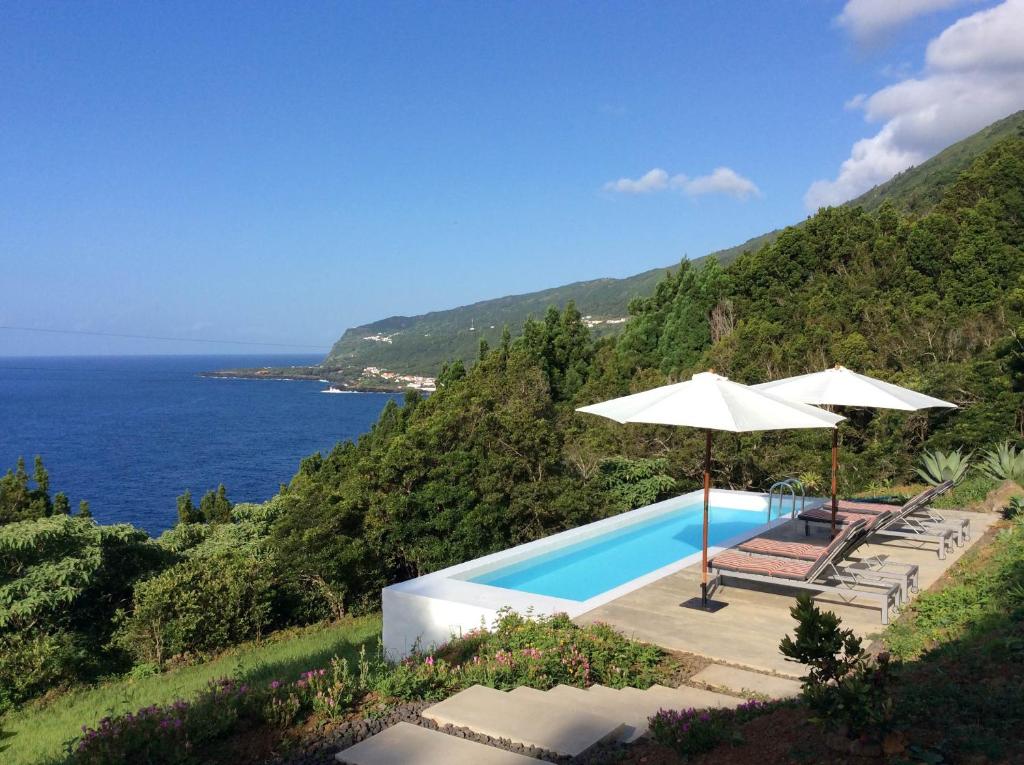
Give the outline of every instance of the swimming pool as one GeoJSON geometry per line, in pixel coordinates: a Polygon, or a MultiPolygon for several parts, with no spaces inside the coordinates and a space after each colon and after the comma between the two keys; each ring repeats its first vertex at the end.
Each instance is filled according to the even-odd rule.
{"type": "MultiPolygon", "coordinates": [[[[472,577],[466,581],[508,589],[577,601],[583,601],[701,551],[703,504],[693,504],[626,527],[611,530],[606,533],[472,577]]],[[[714,545],[765,525],[765,516],[761,513],[731,507],[709,507],[709,545],[714,545]]]]}
{"type": "MultiPolygon", "coordinates": [[[[439,644],[467,631],[492,624],[504,607],[525,614],[541,615],[562,613],[575,617],[680,570],[700,563],[703,491],[698,490],[385,587],[382,592],[383,644],[389,658],[401,659],[414,649],[439,644]]],[[[762,493],[713,489],[710,496],[709,555],[734,545],[782,520],[768,520],[768,496],[762,493]]],[[[808,508],[825,502],[823,498],[808,499],[808,508]]],[[[697,593],[680,593],[680,599],[697,593]]]]}

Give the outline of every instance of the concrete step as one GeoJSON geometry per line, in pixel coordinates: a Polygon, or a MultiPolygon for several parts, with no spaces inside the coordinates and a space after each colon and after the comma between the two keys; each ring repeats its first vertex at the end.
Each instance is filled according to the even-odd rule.
{"type": "Polygon", "coordinates": [[[560,685],[549,690],[547,695],[564,700],[567,705],[574,705],[580,708],[614,717],[621,717],[627,726],[621,741],[631,742],[645,735],[648,730],[648,718],[661,708],[656,702],[639,700],[623,694],[616,690],[602,686],[593,686],[587,691],[572,686],[560,685]],[[594,687],[605,690],[593,691],[594,687]]]}
{"type": "Polygon", "coordinates": [[[565,756],[578,756],[599,743],[618,739],[626,729],[624,722],[591,712],[568,708],[560,700],[526,692],[508,693],[477,685],[462,691],[424,710],[422,716],[442,726],[449,725],[468,728],[478,733],[549,750],[565,756]]]}
{"type": "Polygon", "coordinates": [[[683,686],[679,688],[670,688],[659,685],[655,685],[645,690],[630,688],[623,688],[621,692],[637,698],[645,695],[653,703],[659,703],[659,708],[681,710],[690,708],[697,709],[739,706],[744,701],[738,698],[700,689],[683,686]]]}
{"type": "Polygon", "coordinates": [[[449,765],[536,765],[537,761],[529,757],[453,736],[406,722],[399,723],[337,754],[337,762],[349,765],[435,765],[442,763],[449,765]]]}
{"type": "Polygon", "coordinates": [[[568,707],[581,709],[608,717],[622,720],[626,727],[620,737],[621,742],[632,742],[644,735],[647,731],[647,715],[629,703],[629,700],[621,697],[612,697],[594,693],[572,686],[560,685],[546,691],[549,697],[560,700],[568,707]]]}
{"type": "Polygon", "coordinates": [[[773,699],[796,697],[801,691],[801,683],[797,681],[719,664],[711,664],[690,678],[689,682],[706,685],[713,688],[723,689],[749,697],[765,697],[773,699]]]}

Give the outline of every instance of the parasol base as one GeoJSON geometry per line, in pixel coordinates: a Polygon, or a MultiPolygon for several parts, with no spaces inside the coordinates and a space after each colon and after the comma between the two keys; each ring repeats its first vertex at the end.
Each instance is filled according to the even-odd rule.
{"type": "Polygon", "coordinates": [[[728,602],[713,600],[705,600],[700,597],[694,597],[680,604],[680,607],[712,613],[719,611],[727,606],[728,602]]]}

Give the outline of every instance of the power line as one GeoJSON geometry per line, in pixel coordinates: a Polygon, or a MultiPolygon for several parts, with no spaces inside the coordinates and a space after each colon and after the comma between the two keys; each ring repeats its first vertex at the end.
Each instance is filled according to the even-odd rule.
{"type": "Polygon", "coordinates": [[[7,325],[0,325],[0,330],[7,330],[42,333],[76,335],[149,340],[214,344],[228,344],[252,346],[266,346],[325,350],[326,346],[294,343],[266,342],[256,341],[205,339],[119,333],[77,330],[55,329],[7,325]]]}

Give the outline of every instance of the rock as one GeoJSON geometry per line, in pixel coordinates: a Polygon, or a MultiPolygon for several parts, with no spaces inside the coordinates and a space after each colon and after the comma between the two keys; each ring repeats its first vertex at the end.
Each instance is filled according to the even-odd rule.
{"type": "Polygon", "coordinates": [[[1009,500],[1015,496],[1024,496],[1024,487],[1011,480],[1005,480],[998,486],[990,491],[986,496],[981,505],[980,509],[986,512],[1000,512],[1009,504],[1009,500]]]}

